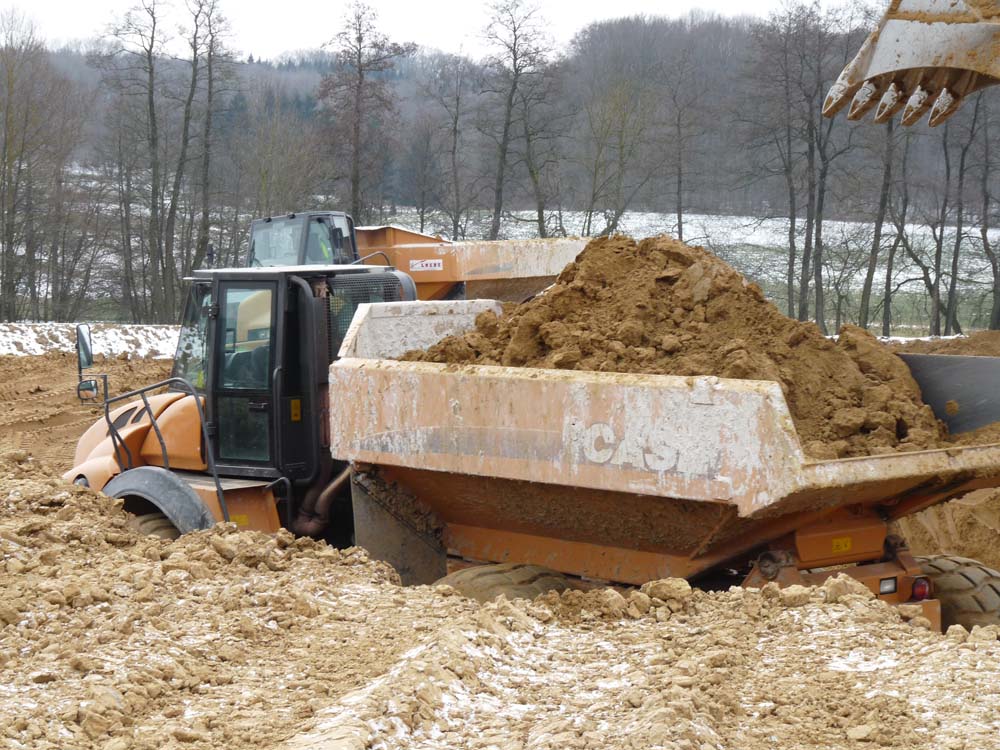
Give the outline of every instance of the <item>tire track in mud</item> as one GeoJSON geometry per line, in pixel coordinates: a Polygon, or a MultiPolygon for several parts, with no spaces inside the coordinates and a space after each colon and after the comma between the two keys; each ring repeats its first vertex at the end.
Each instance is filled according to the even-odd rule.
{"type": "MultiPolygon", "coordinates": [[[[101,418],[102,408],[98,405],[81,403],[76,396],[77,373],[75,356],[64,351],[35,356],[0,356],[0,451],[23,450],[60,471],[70,468],[77,440],[93,422],[101,418]]],[[[120,358],[98,358],[88,376],[108,374],[111,393],[118,393],[163,379],[170,370],[171,360],[120,358]]]]}

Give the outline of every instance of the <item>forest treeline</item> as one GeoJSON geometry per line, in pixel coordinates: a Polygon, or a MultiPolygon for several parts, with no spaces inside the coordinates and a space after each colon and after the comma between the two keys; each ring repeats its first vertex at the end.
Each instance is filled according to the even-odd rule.
{"type": "Polygon", "coordinates": [[[614,234],[634,210],[663,214],[663,230],[685,239],[689,213],[787,219],[782,278],[767,289],[788,314],[831,330],[849,321],[889,334],[902,300],[929,333],[956,333],[964,326],[1000,327],[1000,257],[992,228],[999,210],[992,140],[1000,111],[993,92],[978,94],[945,126],[905,128],[822,118],[820,109],[827,90],[882,11],[854,3],[830,9],[809,0],[793,0],[765,19],[694,14],[680,19],[636,17],[597,22],[580,30],[566,49],[554,48],[542,6],[522,0],[493,0],[479,47],[468,55],[448,54],[387,38],[379,28],[377,9],[356,1],[332,28],[342,29],[324,49],[266,61],[238,55],[221,0],[142,0],[91,43],[50,50],[28,18],[10,10],[0,20],[0,320],[72,320],[94,315],[136,322],[173,322],[182,301],[184,277],[212,257],[217,266],[240,264],[250,218],[318,207],[348,210],[359,224],[388,221],[403,206],[417,229],[453,238],[501,238],[514,227],[541,236],[614,234]],[[830,233],[831,221],[858,222],[852,236],[830,233]]]}

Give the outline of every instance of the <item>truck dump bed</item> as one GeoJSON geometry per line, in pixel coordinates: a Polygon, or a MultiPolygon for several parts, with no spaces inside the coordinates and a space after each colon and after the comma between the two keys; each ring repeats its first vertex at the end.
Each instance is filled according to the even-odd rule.
{"type": "Polygon", "coordinates": [[[630,583],[668,576],[690,576],[755,549],[804,526],[821,523],[838,509],[878,505],[890,520],[975,488],[1000,485],[1000,444],[822,461],[809,460],[803,452],[781,389],[773,382],[405,362],[393,358],[471,327],[478,312],[499,309],[495,301],[388,303],[360,308],[331,372],[331,451],[336,458],[376,466],[431,511],[446,547],[458,556],[482,560],[529,562],[576,574],[630,583]]]}
{"type": "Polygon", "coordinates": [[[484,298],[514,301],[522,301],[550,285],[567,264],[573,261],[588,242],[585,238],[557,237],[538,239],[451,242],[395,226],[358,227],[357,234],[360,255],[373,264],[384,262],[410,274],[418,286],[420,299],[453,299],[456,284],[463,284],[465,299],[484,298]]]}

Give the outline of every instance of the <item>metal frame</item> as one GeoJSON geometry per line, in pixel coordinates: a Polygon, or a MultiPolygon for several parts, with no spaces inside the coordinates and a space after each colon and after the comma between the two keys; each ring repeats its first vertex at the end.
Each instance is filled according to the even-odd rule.
{"type": "Polygon", "coordinates": [[[197,409],[202,435],[204,456],[208,470],[213,480],[224,521],[229,522],[230,518],[210,441],[205,414],[198,391],[188,380],[177,377],[172,377],[165,380],[110,398],[106,397],[104,403],[104,417],[107,424],[116,460],[123,471],[135,468],[134,458],[130,449],[121,436],[111,417],[111,405],[128,399],[140,397],[161,448],[164,469],[169,470],[169,459],[164,439],[146,394],[151,391],[166,387],[178,390],[193,397],[197,409]],[[127,469],[122,460],[121,447],[127,459],[127,469]]]}

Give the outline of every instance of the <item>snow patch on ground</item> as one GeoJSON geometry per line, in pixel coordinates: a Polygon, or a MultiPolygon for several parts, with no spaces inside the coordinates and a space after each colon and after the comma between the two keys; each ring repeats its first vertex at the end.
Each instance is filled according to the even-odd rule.
{"type": "MultiPolygon", "coordinates": [[[[91,323],[93,347],[95,355],[116,356],[125,353],[141,357],[170,358],[175,352],[179,328],[171,325],[142,325],[111,323],[91,323]]],[[[0,355],[38,355],[54,351],[75,352],[76,323],[1,323],[0,328],[0,355]]]]}

